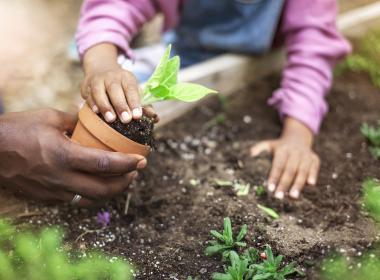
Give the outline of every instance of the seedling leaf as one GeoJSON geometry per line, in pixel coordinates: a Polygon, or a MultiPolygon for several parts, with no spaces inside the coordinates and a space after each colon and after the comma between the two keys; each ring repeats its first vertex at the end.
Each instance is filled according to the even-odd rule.
{"type": "Polygon", "coordinates": [[[272,209],[264,206],[260,204],[257,204],[258,208],[260,209],[269,216],[273,218],[273,219],[277,219],[279,218],[279,214],[272,209]]]}
{"type": "Polygon", "coordinates": [[[159,101],[172,99],[188,102],[194,102],[212,93],[216,93],[216,91],[200,85],[192,83],[178,83],[178,74],[180,66],[180,58],[177,56],[170,58],[171,46],[170,44],[166,50],[154,72],[150,78],[146,83],[142,92],[141,103],[145,106],[159,101]]]}
{"type": "Polygon", "coordinates": [[[233,185],[233,182],[225,180],[223,180],[215,178],[214,181],[217,186],[222,187],[228,187],[233,185]]]}

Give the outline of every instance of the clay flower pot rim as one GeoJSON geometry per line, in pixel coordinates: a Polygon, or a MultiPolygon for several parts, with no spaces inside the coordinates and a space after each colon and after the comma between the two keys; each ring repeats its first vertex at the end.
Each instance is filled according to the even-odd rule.
{"type": "Polygon", "coordinates": [[[140,144],[126,137],[115,130],[111,127],[95,113],[91,110],[89,106],[85,103],[79,112],[79,120],[83,127],[89,131],[93,137],[97,138],[101,142],[113,150],[119,152],[127,153],[132,154],[136,153],[137,154],[148,155],[151,150],[150,146],[140,144]]]}

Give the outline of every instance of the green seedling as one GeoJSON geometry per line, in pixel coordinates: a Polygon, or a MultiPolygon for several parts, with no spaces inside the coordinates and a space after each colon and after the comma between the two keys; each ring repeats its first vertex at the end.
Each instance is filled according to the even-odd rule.
{"type": "Polygon", "coordinates": [[[241,259],[238,254],[234,251],[231,251],[229,255],[230,265],[226,270],[225,273],[214,273],[212,277],[213,280],[239,280],[248,279],[247,276],[249,269],[248,270],[249,263],[247,259],[241,259]]]}
{"type": "Polygon", "coordinates": [[[241,183],[237,181],[234,181],[236,182],[226,180],[214,179],[214,182],[217,186],[222,187],[232,187],[237,196],[245,196],[249,194],[250,186],[250,184],[241,183]]]}
{"type": "Polygon", "coordinates": [[[145,84],[142,91],[141,102],[143,106],[149,105],[164,100],[177,100],[187,102],[194,102],[212,93],[216,93],[216,91],[194,83],[178,83],[178,74],[180,67],[180,58],[177,56],[170,58],[171,46],[170,44],[166,50],[154,72],[150,78],[145,84]]]}
{"type": "Polygon", "coordinates": [[[216,177],[214,180],[215,185],[217,185],[219,187],[229,187],[233,186],[233,182],[232,181],[217,179],[216,177]]]}
{"type": "Polygon", "coordinates": [[[246,243],[242,241],[247,233],[247,226],[245,223],[242,227],[235,239],[233,236],[232,227],[230,218],[226,217],[228,218],[224,218],[224,228],[222,233],[215,230],[210,230],[210,234],[217,239],[210,242],[211,245],[206,248],[205,253],[208,256],[210,256],[218,254],[222,254],[223,260],[227,258],[231,250],[235,248],[244,247],[246,246],[246,243]]]}
{"type": "Polygon", "coordinates": [[[249,194],[250,186],[250,184],[244,184],[236,182],[235,184],[234,182],[233,188],[237,196],[245,196],[249,194]]]}
{"type": "Polygon", "coordinates": [[[369,149],[371,153],[375,158],[380,159],[380,121],[378,121],[378,126],[377,128],[370,126],[366,123],[363,124],[361,128],[361,132],[366,138],[370,145],[369,149]]]}
{"type": "Polygon", "coordinates": [[[224,124],[226,120],[226,116],[225,113],[219,113],[214,117],[212,118],[203,125],[202,128],[203,131],[206,131],[213,127],[217,125],[224,124]]]}
{"type": "Polygon", "coordinates": [[[298,271],[295,268],[295,264],[293,263],[283,266],[282,265],[283,256],[281,255],[274,257],[271,247],[267,244],[265,251],[266,259],[262,263],[253,265],[255,271],[252,280],[285,280],[287,276],[293,274],[298,271]]]}
{"type": "Polygon", "coordinates": [[[361,72],[366,73],[371,77],[372,82],[375,86],[380,88],[380,59],[378,54],[380,53],[380,32],[370,32],[364,36],[358,49],[354,54],[350,56],[341,64],[337,68],[337,74],[348,70],[354,72],[361,72]]]}
{"type": "Polygon", "coordinates": [[[363,202],[366,209],[373,219],[379,222],[380,220],[380,182],[377,180],[372,178],[368,178],[362,185],[364,194],[363,195],[363,202]]]}
{"type": "Polygon", "coordinates": [[[0,220],[0,279],[5,280],[25,279],[36,280],[48,280],[52,279],[61,280],[76,280],[99,279],[124,280],[132,279],[131,267],[127,262],[117,259],[111,260],[99,252],[87,252],[85,257],[80,257],[80,255],[66,249],[62,242],[62,232],[56,229],[45,229],[38,233],[34,233],[27,231],[21,232],[17,232],[14,226],[3,220],[0,220]]]}
{"type": "Polygon", "coordinates": [[[263,212],[269,216],[274,219],[278,219],[280,217],[278,213],[274,210],[271,208],[266,207],[260,204],[257,204],[258,208],[263,211],[263,212]]]}
{"type": "Polygon", "coordinates": [[[261,196],[265,194],[265,189],[261,184],[259,187],[258,185],[255,191],[256,195],[260,197],[261,196]]]}

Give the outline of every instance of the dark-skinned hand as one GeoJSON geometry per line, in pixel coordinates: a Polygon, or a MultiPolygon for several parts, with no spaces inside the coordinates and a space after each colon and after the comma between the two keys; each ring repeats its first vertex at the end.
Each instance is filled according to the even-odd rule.
{"type": "Polygon", "coordinates": [[[83,197],[78,206],[88,206],[102,202],[124,192],[128,187],[132,180],[137,177],[137,170],[145,167],[147,162],[144,157],[137,155],[127,155],[115,152],[108,152],[84,147],[71,141],[65,134],[73,130],[77,120],[72,115],[51,109],[45,109],[34,111],[4,114],[0,118],[0,186],[5,187],[17,193],[36,199],[54,202],[70,202],[76,193],[83,197]]]}

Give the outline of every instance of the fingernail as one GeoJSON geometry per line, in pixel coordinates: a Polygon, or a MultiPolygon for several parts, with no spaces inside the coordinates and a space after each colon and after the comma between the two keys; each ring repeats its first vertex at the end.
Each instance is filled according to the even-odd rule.
{"type": "Polygon", "coordinates": [[[95,105],[92,107],[93,112],[98,113],[99,111],[98,107],[95,105]]]}
{"type": "Polygon", "coordinates": [[[270,192],[274,192],[276,188],[275,184],[271,183],[269,183],[268,188],[268,189],[270,192]]]}
{"type": "Polygon", "coordinates": [[[123,113],[122,111],[121,118],[122,122],[126,123],[130,121],[131,117],[130,119],[130,114],[128,112],[124,111],[123,113]]]}
{"type": "Polygon", "coordinates": [[[295,199],[298,199],[300,194],[300,192],[299,191],[295,189],[296,190],[292,190],[290,193],[290,196],[295,199]]]}
{"type": "Polygon", "coordinates": [[[275,193],[275,198],[282,200],[284,197],[284,192],[280,191],[279,191],[275,193]]]}
{"type": "Polygon", "coordinates": [[[138,118],[140,118],[142,115],[142,109],[140,108],[136,108],[134,109],[133,109],[132,113],[133,117],[138,118]]]}
{"type": "Polygon", "coordinates": [[[308,181],[309,184],[311,185],[315,185],[316,183],[316,179],[314,178],[310,178],[308,181]]]}
{"type": "Polygon", "coordinates": [[[137,165],[137,169],[141,169],[145,168],[147,164],[147,160],[146,159],[142,159],[144,160],[139,161],[137,165]]]}
{"type": "Polygon", "coordinates": [[[108,111],[105,113],[105,118],[107,122],[113,122],[115,120],[115,116],[112,112],[108,111]]]}

